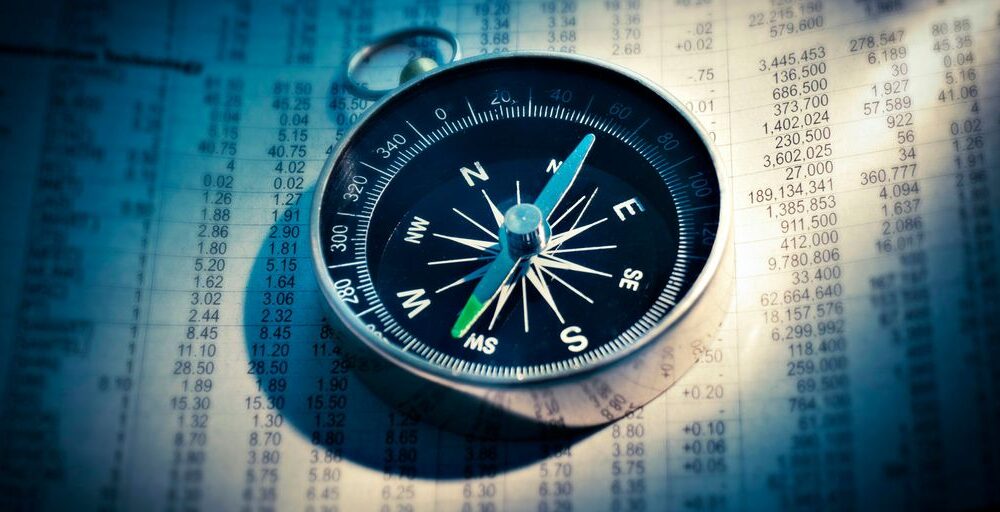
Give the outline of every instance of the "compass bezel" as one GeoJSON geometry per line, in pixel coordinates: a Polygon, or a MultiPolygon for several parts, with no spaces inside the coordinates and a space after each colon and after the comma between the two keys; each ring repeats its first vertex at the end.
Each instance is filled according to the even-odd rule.
{"type": "Polygon", "coordinates": [[[718,275],[725,244],[731,243],[731,199],[722,161],[704,128],[682,103],[659,86],[636,72],[595,58],[549,51],[516,51],[505,53],[471,57],[437,68],[402,85],[373,104],[348,131],[324,164],[322,172],[316,183],[310,220],[310,238],[317,279],[327,304],[334,313],[339,325],[344,327],[350,335],[382,358],[411,373],[447,386],[460,385],[502,387],[565,380],[600,371],[641,351],[668,333],[701,300],[710,281],[718,275]],[[377,117],[384,108],[398,96],[427,80],[457,69],[499,59],[521,59],[560,59],[597,67],[606,72],[616,73],[653,93],[673,108],[694,130],[705,147],[714,168],[719,189],[719,219],[716,237],[707,259],[690,288],[667,314],[635,341],[592,364],[554,372],[512,376],[477,374],[455,370],[434,364],[374,335],[337,294],[324,257],[320,231],[324,196],[336,166],[358,132],[377,117]]]}

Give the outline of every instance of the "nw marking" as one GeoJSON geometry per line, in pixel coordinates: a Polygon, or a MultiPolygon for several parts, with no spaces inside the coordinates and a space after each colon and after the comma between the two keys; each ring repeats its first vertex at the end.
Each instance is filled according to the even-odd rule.
{"type": "Polygon", "coordinates": [[[430,222],[417,216],[415,216],[411,222],[410,226],[407,230],[404,240],[414,244],[420,244],[422,238],[430,222]]]}

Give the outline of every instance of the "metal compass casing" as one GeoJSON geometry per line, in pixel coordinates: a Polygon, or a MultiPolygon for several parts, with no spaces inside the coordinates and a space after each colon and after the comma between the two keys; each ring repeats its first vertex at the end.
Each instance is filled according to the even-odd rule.
{"type": "Polygon", "coordinates": [[[619,419],[659,395],[689,369],[716,333],[732,299],[731,209],[720,164],[705,132],[677,100],[634,73],[590,58],[546,52],[517,52],[466,59],[425,73],[391,92],[368,110],[327,161],[317,185],[311,221],[311,235],[318,280],[333,313],[331,321],[361,378],[383,398],[407,413],[460,432],[486,436],[520,437],[537,435],[551,427],[588,427],[619,419]]]}

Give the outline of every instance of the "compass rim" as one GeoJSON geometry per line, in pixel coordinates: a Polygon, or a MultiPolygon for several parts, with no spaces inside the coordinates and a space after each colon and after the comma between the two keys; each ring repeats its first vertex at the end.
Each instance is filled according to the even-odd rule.
{"type": "Polygon", "coordinates": [[[530,385],[559,384],[600,372],[641,353],[669,336],[671,330],[685,318],[705,296],[705,291],[715,278],[729,278],[719,275],[726,245],[731,244],[732,206],[724,163],[715,146],[708,138],[706,129],[680,101],[659,85],[633,70],[593,57],[549,51],[526,50],[470,57],[444,65],[401,85],[375,102],[351,127],[325,162],[314,192],[310,218],[310,237],[312,254],[318,283],[328,308],[337,316],[337,321],[347,329],[353,339],[360,340],[365,347],[404,370],[446,386],[481,388],[518,388],[530,385]],[[373,335],[357,317],[355,313],[336,293],[324,259],[320,230],[325,193],[335,167],[358,132],[378,115],[384,107],[398,96],[431,78],[462,68],[500,59],[522,59],[566,60],[597,67],[620,75],[651,91],[676,111],[695,131],[705,148],[713,165],[719,189],[719,221],[715,240],[707,258],[691,286],[667,314],[635,341],[592,364],[561,371],[518,376],[490,375],[456,371],[432,363],[426,359],[406,351],[373,335]]]}

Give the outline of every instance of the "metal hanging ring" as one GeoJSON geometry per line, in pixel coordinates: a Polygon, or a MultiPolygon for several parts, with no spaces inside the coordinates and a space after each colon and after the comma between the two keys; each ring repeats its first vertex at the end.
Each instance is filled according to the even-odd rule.
{"type": "Polygon", "coordinates": [[[451,47],[452,53],[450,60],[446,62],[438,62],[441,66],[461,58],[461,52],[460,43],[455,33],[439,27],[414,27],[400,30],[383,35],[363,46],[353,53],[347,64],[346,73],[346,84],[349,90],[357,96],[372,100],[377,99],[392,91],[395,87],[383,89],[372,89],[357,80],[355,74],[365,60],[382,50],[388,47],[419,37],[431,37],[446,42],[451,47]]]}

